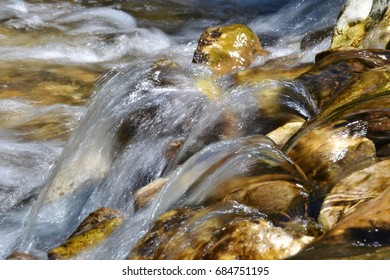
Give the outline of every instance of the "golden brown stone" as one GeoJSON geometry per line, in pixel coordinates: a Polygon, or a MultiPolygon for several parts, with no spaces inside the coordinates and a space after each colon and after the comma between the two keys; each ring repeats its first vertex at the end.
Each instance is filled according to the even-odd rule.
{"type": "Polygon", "coordinates": [[[48,259],[73,259],[82,253],[96,246],[108,237],[123,221],[122,215],[117,210],[106,208],[101,208],[87,216],[80,225],[70,237],[61,245],[50,250],[48,254],[48,259]]]}
{"type": "Polygon", "coordinates": [[[292,255],[299,251],[304,245],[310,242],[314,238],[298,233],[292,234],[280,227],[275,226],[264,218],[256,217],[248,217],[231,213],[207,216],[207,220],[201,218],[210,213],[210,208],[196,209],[185,208],[167,212],[160,217],[145,236],[137,245],[130,254],[129,259],[220,259],[281,259],[292,255]]]}
{"type": "Polygon", "coordinates": [[[363,204],[355,211],[346,217],[335,226],[329,233],[329,235],[333,235],[335,236],[340,234],[351,228],[370,229],[378,229],[390,231],[390,188],[385,186],[383,188],[387,189],[375,198],[371,200],[367,201],[363,204]]]}
{"type": "Polygon", "coordinates": [[[265,54],[261,47],[259,39],[255,33],[246,26],[241,24],[234,24],[232,25],[217,27],[212,27],[205,30],[199,39],[198,46],[194,54],[193,63],[197,63],[209,65],[217,74],[222,75],[234,70],[248,67],[253,61],[258,54],[265,54]]]}
{"type": "Polygon", "coordinates": [[[203,255],[203,259],[234,260],[273,260],[282,259],[293,255],[301,249],[306,244],[310,242],[313,238],[308,236],[293,236],[286,231],[279,227],[275,227],[269,222],[263,219],[255,221],[239,221],[236,223],[228,226],[221,231],[216,242],[211,242],[207,247],[207,251],[203,255]]]}
{"type": "Polygon", "coordinates": [[[19,63],[8,63],[0,65],[0,98],[22,98],[33,102],[38,105],[49,105],[59,103],[73,105],[83,105],[89,96],[93,85],[101,74],[104,73],[102,69],[90,69],[76,66],[56,65],[46,64],[42,62],[28,63],[19,63]]]}
{"type": "Polygon", "coordinates": [[[358,21],[356,22],[352,22],[347,25],[344,30],[337,34],[333,39],[332,43],[331,48],[355,47],[359,47],[360,44],[363,39],[366,32],[366,22],[364,21],[358,21]]]}
{"type": "Polygon", "coordinates": [[[316,119],[322,119],[329,115],[334,113],[338,108],[343,109],[348,105],[356,104],[360,101],[374,96],[382,93],[390,89],[390,66],[382,66],[384,67],[375,68],[361,74],[357,76],[351,80],[347,87],[338,94],[326,108],[320,112],[316,119]]]}
{"type": "Polygon", "coordinates": [[[282,126],[272,131],[266,135],[268,137],[275,142],[276,146],[280,148],[303,126],[304,122],[302,121],[291,121],[293,122],[289,122],[282,126]]]}
{"type": "MultiPolygon", "coordinates": [[[[385,50],[365,49],[367,50],[331,50],[320,53],[316,55],[316,63],[310,70],[300,76],[297,80],[301,82],[314,98],[319,109],[323,109],[331,102],[333,106],[339,104],[339,102],[335,102],[334,97],[344,91],[351,91],[351,86],[355,83],[360,83],[359,78],[367,73],[373,73],[368,75],[376,75],[372,68],[382,67],[389,64],[390,52],[385,50]]],[[[369,79],[363,82],[367,85],[369,81],[373,86],[379,80],[374,77],[371,83],[369,79]]]]}
{"type": "Polygon", "coordinates": [[[273,179],[265,179],[253,177],[247,178],[240,177],[236,178],[232,178],[223,184],[220,191],[211,195],[207,201],[229,200],[233,200],[248,206],[255,208],[264,213],[268,214],[287,213],[290,207],[294,206],[296,202],[304,204],[305,199],[307,195],[302,187],[294,183],[282,179],[282,176],[275,174],[273,179]],[[277,177],[281,177],[279,181],[277,177]]]}
{"type": "Polygon", "coordinates": [[[84,105],[89,97],[93,85],[103,71],[101,70],[91,70],[86,68],[74,66],[52,65],[41,62],[31,63],[9,63],[0,64],[0,98],[5,99],[20,99],[25,101],[28,113],[12,110],[1,112],[0,127],[16,131],[15,135],[26,141],[68,140],[70,132],[73,131],[77,124],[77,115],[72,114],[71,109],[64,109],[59,106],[57,110],[49,108],[45,110],[46,106],[61,104],[59,105],[84,105]],[[34,114],[34,107],[38,108],[34,114]]]}
{"type": "Polygon", "coordinates": [[[268,65],[260,66],[238,72],[234,75],[235,83],[239,84],[262,83],[274,81],[285,80],[291,80],[295,79],[312,68],[312,64],[303,64],[298,66],[290,67],[287,65],[268,65]]]}

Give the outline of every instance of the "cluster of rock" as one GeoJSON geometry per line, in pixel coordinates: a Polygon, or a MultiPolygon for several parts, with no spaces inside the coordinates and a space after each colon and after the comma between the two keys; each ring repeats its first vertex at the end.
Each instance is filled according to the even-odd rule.
{"type": "MultiPolygon", "coordinates": [[[[262,159],[254,175],[229,178],[203,201],[203,205],[173,209],[161,215],[129,254],[129,259],[245,259],[322,258],[326,259],[349,258],[369,259],[390,257],[390,176],[386,169],[390,167],[390,90],[389,12],[389,1],[370,1],[348,0],[335,28],[330,50],[317,55],[315,63],[295,66],[288,69],[279,67],[278,61],[272,61],[261,66],[247,69],[258,55],[267,55],[267,51],[262,50],[258,37],[247,27],[240,24],[210,28],[203,32],[192,62],[208,65],[215,74],[198,83],[198,88],[211,98],[218,95],[218,86],[211,81],[228,74],[236,83],[253,87],[268,80],[290,80],[302,84],[313,98],[318,111],[309,120],[294,112],[286,113],[284,108],[273,104],[286,94],[285,88],[276,88],[265,93],[272,95],[268,108],[258,108],[262,115],[267,114],[278,122],[263,133],[273,140],[272,149],[279,148],[294,164],[286,160],[275,160],[275,153],[266,160],[262,159]],[[226,204],[237,203],[243,207],[233,207],[234,211],[222,212],[226,204]],[[314,201],[321,204],[318,213],[309,213],[314,201]],[[245,205],[254,211],[242,210],[245,205]],[[260,168],[267,171],[258,175],[260,168]]],[[[49,252],[49,259],[72,259],[101,242],[123,222],[123,215],[114,209],[102,208],[88,216],[65,242],[49,252]]],[[[142,209],[164,186],[169,179],[162,178],[137,191],[136,209],[142,209]]],[[[30,256],[14,254],[8,258],[30,258],[30,256]]]]}

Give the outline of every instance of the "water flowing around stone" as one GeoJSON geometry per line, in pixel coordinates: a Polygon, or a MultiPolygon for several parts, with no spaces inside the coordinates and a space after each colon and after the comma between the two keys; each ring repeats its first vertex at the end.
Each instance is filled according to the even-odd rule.
{"type": "MultiPolygon", "coordinates": [[[[97,1],[5,0],[0,9],[0,187],[0,258],[4,259],[13,252],[24,252],[41,259],[148,259],[235,258],[276,259],[307,255],[304,247],[314,243],[315,248],[332,247],[336,229],[340,229],[345,240],[352,240],[350,228],[362,226],[359,232],[366,230],[373,213],[362,213],[363,222],[356,225],[347,215],[356,215],[370,203],[376,207],[384,207],[388,194],[384,188],[373,188],[359,200],[349,186],[353,180],[386,165],[389,154],[388,119],[388,51],[371,49],[357,50],[328,50],[339,10],[345,1],[294,0],[262,1],[97,1]],[[233,29],[232,49],[216,55],[208,53],[228,44],[224,40],[233,29]],[[229,250],[221,250],[223,244],[228,244],[229,250]],[[352,196],[356,201],[344,201],[352,196]],[[341,209],[337,203],[348,206],[341,209]]],[[[389,182],[385,174],[379,173],[370,182],[389,182]]],[[[368,21],[367,37],[378,38],[373,32],[368,21]]],[[[363,191],[365,180],[357,182],[356,190],[363,191]]],[[[348,247],[352,256],[364,254],[348,247]]],[[[384,247],[389,244],[378,239],[384,247]]],[[[330,257],[336,253],[329,248],[330,257]]]]}

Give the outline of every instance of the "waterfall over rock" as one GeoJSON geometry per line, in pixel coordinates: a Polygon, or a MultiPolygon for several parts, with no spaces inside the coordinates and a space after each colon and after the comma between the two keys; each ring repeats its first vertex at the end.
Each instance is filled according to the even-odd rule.
{"type": "Polygon", "coordinates": [[[386,172],[390,155],[390,100],[389,1],[332,0],[192,1],[105,1],[5,0],[0,9],[0,127],[0,259],[361,259],[386,259],[390,257],[389,227],[389,177],[386,172]]]}

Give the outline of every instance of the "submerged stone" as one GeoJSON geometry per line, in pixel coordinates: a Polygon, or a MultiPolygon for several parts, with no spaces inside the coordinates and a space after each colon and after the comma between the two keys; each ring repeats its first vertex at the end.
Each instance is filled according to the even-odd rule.
{"type": "Polygon", "coordinates": [[[380,67],[369,70],[353,78],[333,99],[315,118],[316,120],[320,119],[324,119],[332,114],[334,114],[338,111],[345,110],[350,107],[349,112],[357,111],[353,108],[357,106],[364,107],[364,102],[369,99],[382,94],[390,89],[390,65],[386,66],[380,67]]]}
{"type": "Polygon", "coordinates": [[[97,80],[105,71],[98,68],[91,69],[87,67],[67,65],[56,65],[40,62],[28,63],[30,62],[16,63],[9,62],[0,65],[0,93],[2,98],[20,98],[28,100],[37,105],[50,105],[58,103],[72,105],[84,105],[90,96],[92,87],[97,80]]]}
{"type": "Polygon", "coordinates": [[[299,184],[283,180],[276,180],[261,182],[256,182],[256,178],[248,178],[247,180],[243,178],[239,178],[235,180],[233,179],[223,187],[223,191],[232,193],[225,196],[223,200],[233,200],[258,209],[262,212],[268,214],[288,213],[291,208],[297,208],[305,204],[305,201],[308,195],[303,188],[301,188],[299,184]]]}
{"type": "Polygon", "coordinates": [[[70,134],[75,128],[81,112],[80,108],[76,107],[85,105],[91,93],[92,88],[102,71],[97,69],[92,70],[86,67],[63,65],[54,65],[41,62],[31,63],[25,62],[16,64],[16,63],[7,62],[0,65],[0,95],[3,100],[9,99],[22,108],[15,110],[3,110],[0,113],[0,127],[11,130],[22,140],[27,141],[39,141],[56,140],[65,141],[69,139],[70,134]],[[67,105],[75,106],[74,109],[67,105]]]}
{"type": "Polygon", "coordinates": [[[123,221],[123,217],[121,213],[115,209],[105,208],[100,208],[86,217],[69,238],[61,245],[50,250],[48,254],[48,259],[73,259],[84,252],[96,246],[108,237],[123,221]]]}
{"type": "Polygon", "coordinates": [[[257,55],[266,53],[262,49],[259,39],[255,33],[246,26],[241,24],[235,24],[231,25],[218,27],[212,27],[205,30],[198,41],[198,46],[194,54],[193,63],[205,64],[211,66],[217,74],[222,75],[234,70],[248,67],[253,61],[257,55]]]}
{"type": "Polygon", "coordinates": [[[222,90],[218,84],[217,84],[216,80],[209,76],[200,76],[195,79],[195,85],[197,89],[211,100],[213,100],[220,96],[222,92],[222,90]]]}
{"type": "Polygon", "coordinates": [[[208,206],[222,202],[233,201],[252,208],[266,214],[286,214],[294,217],[304,213],[311,186],[303,172],[287,157],[274,147],[271,140],[263,136],[252,136],[240,138],[241,142],[233,141],[228,141],[217,143],[194,155],[189,161],[195,163],[189,167],[185,166],[179,177],[170,186],[183,188],[184,204],[194,206],[203,205],[208,206]]]}
{"type": "Polygon", "coordinates": [[[168,178],[158,178],[147,185],[143,187],[140,188],[135,194],[134,205],[136,210],[137,210],[144,207],[160,192],[164,185],[168,182],[168,178]]]}
{"type": "Polygon", "coordinates": [[[292,233],[287,230],[275,225],[271,222],[257,214],[241,213],[233,213],[232,209],[225,212],[209,208],[197,209],[185,208],[170,211],[162,215],[143,238],[139,242],[130,254],[128,259],[211,259],[226,260],[249,259],[278,259],[285,258],[294,254],[313,239],[313,237],[298,233],[292,233]]]}
{"type": "Polygon", "coordinates": [[[154,86],[159,87],[169,86],[173,85],[176,86],[182,82],[177,78],[182,76],[182,72],[186,72],[175,62],[169,59],[160,59],[155,61],[149,71],[147,71],[147,75],[149,80],[154,86]]]}
{"type": "Polygon", "coordinates": [[[315,108],[312,103],[309,96],[305,96],[305,92],[300,85],[293,82],[274,82],[256,85],[244,86],[238,89],[240,90],[253,100],[251,106],[247,106],[247,111],[251,110],[251,116],[245,124],[240,126],[245,135],[258,134],[266,135],[274,131],[273,137],[278,133],[280,138],[288,137],[281,134],[292,133],[288,131],[300,123],[304,123],[307,118],[314,113],[315,108]]]}
{"type": "Polygon", "coordinates": [[[350,174],[376,162],[380,150],[388,144],[389,116],[388,110],[389,102],[389,69],[387,65],[369,70],[351,79],[348,83],[324,108],[320,113],[313,118],[290,140],[286,144],[283,149],[303,170],[308,177],[321,188],[325,187],[324,191],[328,190],[341,179],[350,174]]]}

